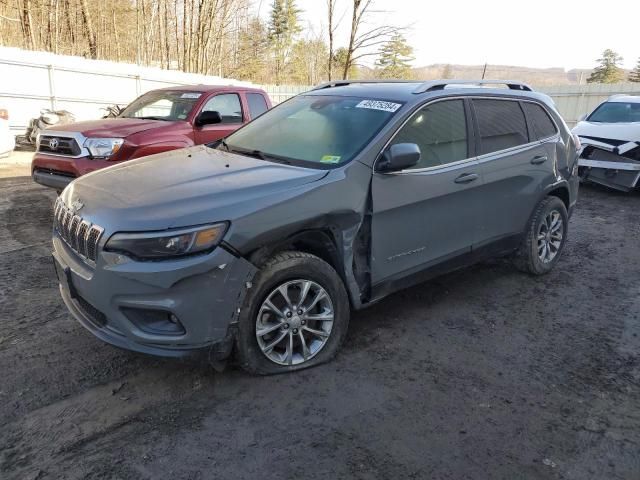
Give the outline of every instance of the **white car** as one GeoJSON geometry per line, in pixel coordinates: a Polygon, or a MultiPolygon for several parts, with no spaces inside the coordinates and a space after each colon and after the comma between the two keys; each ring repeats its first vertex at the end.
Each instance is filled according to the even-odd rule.
{"type": "Polygon", "coordinates": [[[4,109],[0,109],[0,157],[8,156],[15,147],[15,137],[11,132],[9,127],[8,112],[4,109]]]}
{"type": "Polygon", "coordinates": [[[573,129],[573,133],[579,136],[582,146],[579,162],[581,179],[601,184],[622,191],[629,191],[640,185],[640,96],[614,95],[600,105],[573,129]]]}

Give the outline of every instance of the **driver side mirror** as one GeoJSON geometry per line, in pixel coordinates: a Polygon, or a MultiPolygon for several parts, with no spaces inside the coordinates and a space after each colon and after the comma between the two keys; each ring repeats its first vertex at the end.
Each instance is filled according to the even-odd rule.
{"type": "Polygon", "coordinates": [[[384,152],[381,160],[378,164],[377,171],[385,172],[400,171],[414,166],[421,160],[421,152],[419,146],[414,143],[402,143],[392,145],[384,152]]]}
{"type": "Polygon", "coordinates": [[[222,117],[218,111],[204,111],[199,114],[195,120],[195,125],[199,127],[206,125],[217,124],[222,123],[222,117]]]}
{"type": "Polygon", "coordinates": [[[588,115],[586,114],[581,115],[578,119],[578,122],[582,122],[582,121],[586,120],[586,119],[588,115]]]}

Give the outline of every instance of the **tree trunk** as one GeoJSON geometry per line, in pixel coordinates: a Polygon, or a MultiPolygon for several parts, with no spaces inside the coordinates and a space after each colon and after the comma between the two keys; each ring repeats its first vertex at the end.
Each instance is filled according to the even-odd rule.
{"type": "Polygon", "coordinates": [[[96,37],[93,24],[92,17],[87,4],[87,0],[80,0],[80,4],[85,30],[89,46],[89,50],[90,58],[97,59],[97,46],[96,37]]]}
{"type": "Polygon", "coordinates": [[[332,79],[333,64],[334,48],[334,26],[333,24],[334,18],[335,0],[327,0],[328,10],[328,28],[329,48],[328,71],[328,80],[331,81],[332,79]]]}
{"type": "Polygon", "coordinates": [[[345,62],[343,73],[343,78],[345,81],[348,77],[349,70],[351,66],[351,61],[353,54],[355,40],[357,33],[359,21],[358,11],[362,0],[353,0],[353,7],[351,28],[349,44],[347,51],[347,56],[345,62]]]}
{"type": "Polygon", "coordinates": [[[34,51],[36,48],[36,42],[34,33],[33,28],[33,24],[31,12],[32,7],[31,4],[31,0],[24,0],[21,18],[21,23],[26,46],[34,51]]]}

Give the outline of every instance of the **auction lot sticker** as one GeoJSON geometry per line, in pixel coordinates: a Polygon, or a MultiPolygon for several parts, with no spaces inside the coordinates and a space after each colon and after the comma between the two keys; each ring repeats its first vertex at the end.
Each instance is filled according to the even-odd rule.
{"type": "Polygon", "coordinates": [[[362,108],[378,110],[394,113],[402,106],[402,104],[391,102],[375,100],[364,100],[356,105],[356,108],[362,108]]]}

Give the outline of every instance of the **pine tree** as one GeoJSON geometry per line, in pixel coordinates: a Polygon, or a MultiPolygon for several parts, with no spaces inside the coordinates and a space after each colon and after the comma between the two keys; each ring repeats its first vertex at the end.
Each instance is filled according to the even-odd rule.
{"type": "Polygon", "coordinates": [[[272,6],[269,24],[269,40],[274,56],[275,80],[277,85],[281,83],[286,64],[290,56],[295,37],[302,31],[299,25],[299,18],[300,11],[296,5],[295,0],[274,0],[272,6]]]}
{"type": "Polygon", "coordinates": [[[639,58],[636,66],[630,73],[628,78],[629,82],[640,83],[640,58],[639,58]]]}
{"type": "Polygon", "coordinates": [[[413,48],[409,45],[404,37],[400,34],[395,34],[388,42],[384,44],[380,50],[379,57],[375,65],[379,69],[378,74],[381,78],[394,78],[401,79],[410,78],[412,72],[410,64],[414,59],[413,54],[413,48]]]}
{"type": "Polygon", "coordinates": [[[624,59],[617,53],[610,49],[606,49],[603,53],[601,58],[597,60],[599,64],[593,71],[587,81],[587,83],[617,83],[623,81],[624,77],[624,71],[618,66],[624,59]]]}

